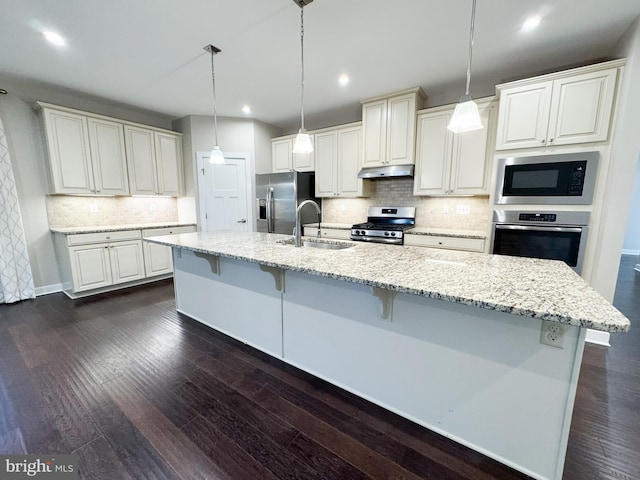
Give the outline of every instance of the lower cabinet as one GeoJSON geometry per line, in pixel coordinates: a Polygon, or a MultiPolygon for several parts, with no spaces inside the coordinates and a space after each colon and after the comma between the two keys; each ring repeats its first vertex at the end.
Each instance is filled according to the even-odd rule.
{"type": "Polygon", "coordinates": [[[56,247],[63,276],[63,291],[72,298],[90,295],[167,277],[173,273],[173,266],[171,248],[165,246],[143,242],[142,238],[179,233],[187,233],[195,231],[195,226],[182,226],[178,227],[91,233],[63,235],[59,234],[55,235],[56,247]]]}
{"type": "Polygon", "coordinates": [[[432,235],[410,235],[405,235],[405,245],[410,246],[415,246],[447,249],[471,251],[476,252],[484,252],[485,239],[461,237],[456,237],[432,235]]]}
{"type": "MultiPolygon", "coordinates": [[[[351,240],[351,230],[349,229],[322,228],[320,231],[320,237],[322,238],[342,240],[351,240]]],[[[304,227],[304,236],[311,237],[318,237],[318,228],[312,227],[304,227]]]]}

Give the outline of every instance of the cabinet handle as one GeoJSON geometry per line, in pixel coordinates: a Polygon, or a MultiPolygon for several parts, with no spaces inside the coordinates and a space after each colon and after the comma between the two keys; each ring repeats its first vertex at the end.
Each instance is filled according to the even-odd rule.
{"type": "Polygon", "coordinates": [[[540,142],[543,144],[545,144],[545,140],[544,139],[540,142]]]}
{"type": "Polygon", "coordinates": [[[437,243],[440,245],[444,244],[440,241],[437,243]]]}
{"type": "Polygon", "coordinates": [[[549,141],[549,143],[553,143],[554,139],[552,137],[549,141]]]}
{"type": "Polygon", "coordinates": [[[110,236],[106,236],[106,238],[108,241],[111,237],[110,236]]]}

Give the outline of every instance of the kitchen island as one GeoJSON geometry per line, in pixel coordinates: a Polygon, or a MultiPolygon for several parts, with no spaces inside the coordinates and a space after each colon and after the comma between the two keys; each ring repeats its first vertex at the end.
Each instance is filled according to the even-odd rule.
{"type": "Polygon", "coordinates": [[[629,330],[629,321],[562,262],[422,248],[360,243],[338,250],[308,247],[296,248],[286,243],[287,235],[223,232],[212,234],[184,234],[150,238],[146,240],[173,247],[177,310],[199,321],[536,478],[561,479],[586,328],[620,333],[629,330]]]}

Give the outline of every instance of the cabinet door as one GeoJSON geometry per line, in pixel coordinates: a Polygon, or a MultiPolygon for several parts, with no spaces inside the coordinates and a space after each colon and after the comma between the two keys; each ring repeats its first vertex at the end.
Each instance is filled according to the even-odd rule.
{"type": "Polygon", "coordinates": [[[414,195],[440,195],[449,193],[451,165],[450,161],[452,153],[453,135],[447,128],[452,111],[447,111],[420,115],[418,119],[417,144],[417,157],[414,184],[414,195]]]}
{"type": "Polygon", "coordinates": [[[272,173],[289,172],[292,168],[293,163],[292,156],[292,152],[293,144],[291,138],[276,140],[272,141],[272,173]]]}
{"type": "Polygon", "coordinates": [[[337,138],[337,132],[335,131],[320,133],[315,135],[316,172],[315,175],[315,193],[317,197],[333,197],[337,192],[337,159],[338,155],[337,138]]]}
{"type": "Polygon", "coordinates": [[[501,150],[538,147],[546,145],[547,132],[551,100],[552,82],[548,81],[533,85],[529,85],[507,89],[501,92],[498,120],[496,150],[501,150]]]}
{"type": "Polygon", "coordinates": [[[95,192],[99,194],[112,195],[129,195],[129,189],[123,125],[119,123],[93,118],[88,118],[88,124],[91,154],[95,183],[95,192]]]}
{"type": "Polygon", "coordinates": [[[173,196],[179,196],[183,195],[183,172],[182,149],[181,136],[166,133],[154,132],[158,189],[158,193],[162,195],[173,196]]]}
{"type": "Polygon", "coordinates": [[[360,163],[361,127],[349,128],[338,130],[337,181],[337,192],[340,196],[347,197],[356,197],[362,195],[362,188],[363,180],[357,177],[360,167],[360,163]]]}
{"type": "Polygon", "coordinates": [[[483,125],[482,129],[453,135],[453,147],[451,169],[450,194],[489,195],[489,174],[492,157],[489,138],[489,134],[492,130],[492,121],[495,114],[493,104],[486,106],[479,106],[481,120],[483,125]]]}
{"type": "Polygon", "coordinates": [[[371,102],[363,105],[363,130],[364,134],[363,149],[363,167],[382,166],[386,160],[387,122],[387,99],[371,102]]]}
{"type": "Polygon", "coordinates": [[[174,272],[173,271],[172,248],[164,245],[155,244],[155,243],[144,242],[144,255],[145,273],[146,277],[150,277],[174,272]]]}
{"type": "Polygon", "coordinates": [[[137,128],[125,125],[125,144],[128,161],[128,168],[130,187],[130,191],[132,195],[154,195],[158,193],[157,178],[155,160],[154,131],[137,128]]]}
{"type": "Polygon", "coordinates": [[[394,165],[413,164],[415,160],[414,155],[414,148],[416,113],[416,95],[413,93],[390,98],[388,101],[387,140],[386,146],[387,150],[387,164],[394,165]]]}
{"type": "Polygon", "coordinates": [[[142,245],[140,239],[135,241],[111,243],[109,246],[110,260],[112,275],[112,283],[115,284],[123,283],[144,278],[145,274],[142,245]]]}
{"type": "Polygon", "coordinates": [[[617,69],[611,69],[598,72],[588,73],[554,81],[548,135],[548,144],[559,145],[603,141],[607,140],[608,136],[616,84],[617,69]]]}
{"type": "Polygon", "coordinates": [[[49,158],[52,186],[52,193],[65,194],[93,194],[95,188],[91,163],[91,156],[89,144],[89,136],[86,116],[55,110],[43,109],[43,115],[49,158]]]}
{"type": "Polygon", "coordinates": [[[108,286],[112,284],[111,278],[111,266],[109,258],[109,251],[108,244],[104,243],[103,244],[85,245],[69,247],[70,260],[73,284],[73,290],[76,292],[108,286]]]}
{"type": "MultiPolygon", "coordinates": [[[[292,153],[292,166],[293,170],[301,172],[315,172],[315,152],[311,152],[303,154],[297,153],[292,153]]],[[[314,135],[310,135],[312,144],[314,143],[314,135]]],[[[292,145],[294,144],[295,140],[293,140],[292,145]]]]}

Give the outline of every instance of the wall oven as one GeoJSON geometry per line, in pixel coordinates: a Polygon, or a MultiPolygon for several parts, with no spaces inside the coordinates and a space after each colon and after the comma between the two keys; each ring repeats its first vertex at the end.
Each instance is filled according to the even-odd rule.
{"type": "Polygon", "coordinates": [[[495,204],[547,204],[551,205],[572,204],[588,205],[592,203],[595,186],[599,155],[598,151],[581,153],[560,154],[537,156],[502,158],[498,160],[498,173],[496,185],[495,204]]]}
{"type": "Polygon", "coordinates": [[[550,211],[539,212],[507,210],[495,210],[493,216],[493,253],[497,254],[561,260],[571,266],[579,275],[582,270],[590,216],[590,212],[550,211]]]}

